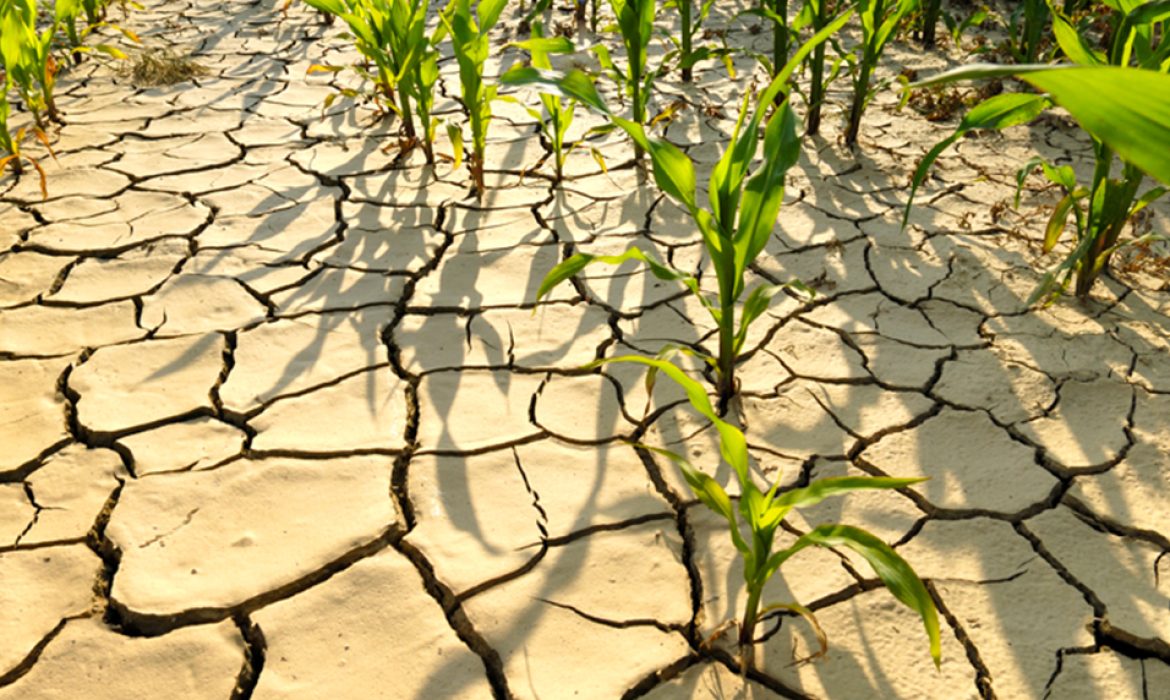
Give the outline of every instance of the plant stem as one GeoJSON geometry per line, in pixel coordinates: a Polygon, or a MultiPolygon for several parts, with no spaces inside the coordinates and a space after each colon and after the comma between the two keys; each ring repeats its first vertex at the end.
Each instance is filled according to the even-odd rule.
{"type": "MultiPolygon", "coordinates": [[[[807,119],[806,131],[808,135],[818,135],[821,121],[821,113],[825,92],[824,78],[825,46],[822,42],[815,47],[811,61],[810,95],[807,119]]],[[[813,31],[819,31],[824,27],[826,18],[826,9],[823,0],[816,9],[816,15],[813,20],[813,31]]]]}
{"type": "Polygon", "coordinates": [[[1038,57],[1040,42],[1042,38],[1044,25],[1048,10],[1047,6],[1043,0],[1025,0],[1025,20],[1023,32],[1023,52],[1027,63],[1035,63],[1038,57]]]}
{"type": "MultiPolygon", "coordinates": [[[[692,0],[678,0],[681,23],[681,60],[685,62],[689,60],[692,54],[692,0]]],[[[688,65],[682,68],[681,74],[683,82],[691,82],[693,77],[692,70],[692,66],[688,65]]]]}
{"type": "Polygon", "coordinates": [[[868,93],[870,78],[876,56],[871,55],[870,47],[866,46],[864,50],[862,61],[855,81],[853,99],[847,129],[845,133],[845,145],[851,148],[856,146],[859,135],[861,121],[863,114],[868,93]]]}
{"type": "Polygon", "coordinates": [[[561,135],[561,130],[560,115],[555,112],[551,115],[551,138],[553,150],[555,175],[555,183],[561,183],[563,179],[563,169],[564,159],[563,150],[564,146],[561,135]]]}
{"type": "Polygon", "coordinates": [[[741,663],[745,669],[752,668],[754,664],[753,641],[755,628],[758,621],[758,613],[762,590],[762,586],[754,586],[750,582],[748,586],[749,592],[740,629],[738,642],[741,656],[741,663]]]}
{"type": "Polygon", "coordinates": [[[735,316],[734,300],[731,290],[721,290],[720,298],[721,310],[719,326],[718,389],[718,413],[723,416],[727,411],[732,397],[735,391],[734,371],[735,367],[735,355],[734,340],[735,333],[734,320],[735,316]]]}
{"type": "Polygon", "coordinates": [[[773,69],[776,73],[787,63],[789,40],[787,25],[788,0],[772,0],[772,11],[785,20],[785,25],[775,24],[773,35],[773,69]]]}
{"type": "Polygon", "coordinates": [[[416,135],[414,127],[413,113],[408,92],[403,85],[398,91],[401,114],[404,132],[406,136],[413,139],[416,135]]]}
{"type": "Polygon", "coordinates": [[[923,47],[929,49],[934,47],[936,43],[936,30],[941,10],[941,0],[929,0],[923,16],[922,36],[921,38],[923,47]]]}

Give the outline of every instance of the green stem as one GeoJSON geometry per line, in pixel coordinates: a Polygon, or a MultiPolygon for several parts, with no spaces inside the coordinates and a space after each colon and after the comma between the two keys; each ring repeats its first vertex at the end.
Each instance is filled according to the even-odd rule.
{"type": "Polygon", "coordinates": [[[561,135],[562,134],[559,113],[553,112],[550,124],[551,138],[554,155],[555,183],[560,183],[563,179],[563,169],[564,159],[563,150],[564,146],[561,135]]]}
{"type": "MultiPolygon", "coordinates": [[[[692,54],[692,0],[679,0],[679,9],[681,20],[681,58],[684,62],[689,60],[692,54]]],[[[682,81],[691,83],[693,75],[692,66],[689,65],[682,68],[682,81]]]]}
{"type": "Polygon", "coordinates": [[[789,39],[787,25],[788,0],[772,0],[772,11],[785,20],[785,25],[775,24],[773,34],[773,70],[777,72],[781,70],[788,60],[789,39]]]}
{"type": "Polygon", "coordinates": [[[734,298],[729,290],[721,290],[720,298],[721,308],[719,327],[718,385],[718,411],[720,415],[725,415],[735,390],[735,381],[734,377],[735,363],[735,353],[734,298]]]}
{"type": "Polygon", "coordinates": [[[398,93],[404,132],[407,137],[412,138],[416,136],[414,125],[413,112],[408,92],[402,85],[398,91],[398,93]]]}
{"type": "MultiPolygon", "coordinates": [[[[821,112],[825,94],[824,75],[825,53],[825,45],[823,42],[815,47],[811,61],[811,70],[810,93],[806,130],[808,135],[818,135],[821,121],[821,112]]],[[[819,32],[826,24],[824,0],[817,7],[817,13],[813,20],[813,30],[819,32]]]]}
{"type": "Polygon", "coordinates": [[[759,607],[762,594],[762,586],[753,586],[750,582],[748,586],[749,590],[748,597],[741,623],[740,632],[738,641],[741,655],[741,664],[746,668],[754,667],[754,654],[752,653],[754,633],[758,620],[759,607]]]}
{"type": "Polygon", "coordinates": [[[870,49],[866,47],[861,65],[855,81],[853,99],[845,137],[845,145],[851,148],[855,146],[859,137],[860,125],[865,107],[873,65],[876,60],[870,49]]]}
{"type": "Polygon", "coordinates": [[[936,31],[941,11],[941,0],[929,0],[923,16],[922,37],[922,43],[923,47],[929,49],[934,47],[936,43],[936,31]]]}
{"type": "Polygon", "coordinates": [[[1038,59],[1039,45],[1043,35],[1043,31],[1048,9],[1046,3],[1042,0],[1025,0],[1025,19],[1023,40],[1024,40],[1023,52],[1027,63],[1034,63],[1038,59]]]}

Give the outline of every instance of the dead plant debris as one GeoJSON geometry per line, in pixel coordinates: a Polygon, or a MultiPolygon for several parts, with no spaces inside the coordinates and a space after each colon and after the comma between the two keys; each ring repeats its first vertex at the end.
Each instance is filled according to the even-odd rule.
{"type": "Polygon", "coordinates": [[[124,71],[136,87],[150,87],[167,86],[190,81],[197,77],[209,74],[210,70],[187,56],[181,55],[170,48],[145,50],[135,55],[124,71]]]}

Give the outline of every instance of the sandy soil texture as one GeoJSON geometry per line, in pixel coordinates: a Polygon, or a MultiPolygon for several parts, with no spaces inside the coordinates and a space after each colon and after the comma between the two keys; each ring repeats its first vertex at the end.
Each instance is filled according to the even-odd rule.
{"type": "MultiPolygon", "coordinates": [[[[570,252],[619,253],[634,242],[713,284],[698,232],[630,161],[630,146],[613,135],[598,141],[608,172],[583,148],[569,156],[567,182],[557,187],[533,118],[519,106],[500,101],[489,136],[487,196],[471,198],[465,170],[395,153],[395,124],[344,101],[322,104],[351,73],[305,75],[311,64],[355,61],[351,46],[301,3],[154,0],[125,20],[150,45],[192,52],[208,74],[172,87],[142,88],[93,59],[63,73],[59,101],[67,123],[55,136],[45,201],[34,177],[0,179],[0,700],[47,698],[286,699],[361,698],[939,698],[1170,699],[1170,612],[1166,588],[1170,531],[1170,296],[1152,260],[1124,259],[1089,301],[1029,311],[1024,302],[1055,256],[1039,257],[1040,231],[1055,194],[1031,180],[1019,211],[1010,207],[1016,168],[1036,153],[1090,168],[1085,140],[1059,115],[1006,133],[968,138],[941,159],[906,230],[899,226],[909,174],[922,153],[951,129],[896,109],[897,94],[881,90],[866,119],[857,155],[837,144],[846,85],[831,93],[824,137],[807,142],[770,247],[750,272],[752,281],[802,279],[819,292],[813,302],[778,301],[749,337],[736,418],[745,426],[760,481],[865,474],[932,477],[909,490],[852,495],[791,516],[785,538],[834,520],[864,526],[898,548],[926,580],[943,616],[943,663],[934,670],[920,622],[879,586],[864,562],[844,552],[810,551],[797,556],[771,584],[768,599],[801,601],[822,621],[831,649],[818,663],[791,663],[816,648],[814,633],[799,617],[770,622],[750,679],[739,678],[730,639],[701,644],[745,603],[731,541],[670,464],[633,451],[628,439],[682,450],[728,485],[711,432],[664,379],[648,397],[641,372],[625,364],[582,370],[594,358],[658,351],[667,342],[712,348],[713,324],[693,297],[634,268],[593,268],[537,305],[540,279],[570,252]]],[[[684,105],[664,133],[697,161],[702,182],[727,140],[754,61],[741,56],[735,80],[712,61],[689,84],[660,80],[656,106],[684,105]]],[[[941,69],[953,59],[895,45],[880,74],[941,69]]],[[[438,117],[461,123],[455,62],[443,60],[438,117]]],[[[766,50],[771,39],[717,7],[732,44],[766,50]]],[[[515,38],[519,14],[508,9],[496,46],[515,38]]],[[[488,64],[496,75],[520,56],[501,50],[488,64]]],[[[600,122],[581,109],[571,137],[600,122]]],[[[1159,209],[1151,225],[1165,232],[1168,211],[1159,209]]]]}

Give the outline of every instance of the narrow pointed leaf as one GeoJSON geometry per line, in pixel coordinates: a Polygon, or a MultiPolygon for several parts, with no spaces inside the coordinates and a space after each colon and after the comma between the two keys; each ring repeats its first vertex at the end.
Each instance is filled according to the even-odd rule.
{"type": "Polygon", "coordinates": [[[859,528],[836,524],[820,526],[799,538],[792,546],[771,556],[764,569],[770,574],[794,554],[808,546],[836,547],[843,546],[853,550],[865,558],[883,583],[897,599],[919,615],[928,634],[930,654],[937,668],[941,662],[941,638],[937,611],[933,601],[921,580],[907,562],[888,545],[873,534],[859,528]]]}

